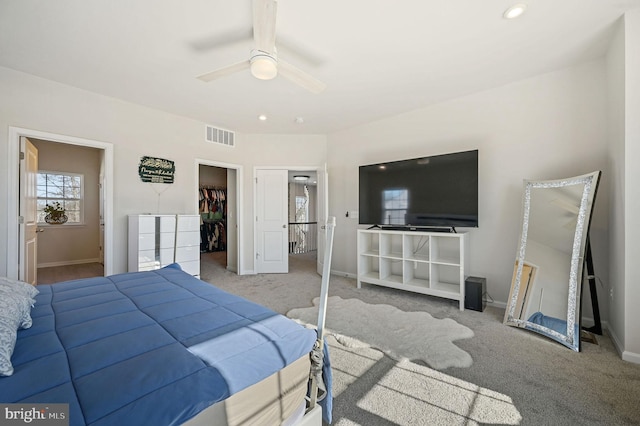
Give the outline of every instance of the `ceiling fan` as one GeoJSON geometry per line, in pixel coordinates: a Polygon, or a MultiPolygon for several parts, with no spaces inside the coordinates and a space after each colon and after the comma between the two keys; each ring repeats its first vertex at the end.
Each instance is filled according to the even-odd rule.
{"type": "Polygon", "coordinates": [[[249,68],[253,76],[259,79],[266,80],[273,79],[279,74],[313,93],[320,93],[326,88],[326,84],[285,61],[278,58],[275,43],[276,34],[275,33],[277,0],[253,0],[253,29],[254,49],[251,50],[249,59],[201,75],[197,77],[205,83],[249,68]]]}

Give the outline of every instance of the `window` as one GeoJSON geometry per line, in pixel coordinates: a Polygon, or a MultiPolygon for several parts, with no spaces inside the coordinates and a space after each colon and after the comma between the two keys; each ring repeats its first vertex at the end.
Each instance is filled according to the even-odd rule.
{"type": "MultiPolygon", "coordinates": [[[[309,195],[308,188],[305,184],[303,188],[304,195],[300,196],[298,194],[295,198],[296,207],[295,216],[295,223],[307,223],[309,220],[309,195]]],[[[304,232],[308,232],[309,227],[308,223],[303,225],[299,225],[304,232]]]]}
{"type": "Polygon", "coordinates": [[[37,186],[37,199],[38,223],[44,224],[46,215],[43,210],[47,204],[52,204],[58,202],[63,207],[68,218],[67,224],[83,224],[83,175],[71,173],[39,171],[38,175],[37,186]]]}
{"type": "Polygon", "coordinates": [[[308,239],[309,233],[309,196],[308,187],[304,184],[303,191],[303,195],[295,195],[295,223],[290,231],[290,244],[292,244],[290,251],[293,253],[305,253],[311,250],[308,239]]]}
{"type": "Polygon", "coordinates": [[[384,209],[383,213],[382,224],[387,224],[391,225],[396,224],[401,225],[405,225],[405,217],[408,207],[408,190],[406,189],[383,190],[383,203],[384,209]]]}
{"type": "Polygon", "coordinates": [[[305,196],[296,196],[295,199],[296,204],[295,221],[298,222],[308,222],[308,198],[305,196]]]}

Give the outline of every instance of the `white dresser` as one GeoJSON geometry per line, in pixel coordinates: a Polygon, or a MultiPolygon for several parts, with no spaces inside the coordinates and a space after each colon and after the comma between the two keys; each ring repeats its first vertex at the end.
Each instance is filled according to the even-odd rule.
{"type": "Polygon", "coordinates": [[[156,215],[145,214],[141,215],[128,215],[128,242],[129,246],[128,259],[128,272],[155,270],[173,263],[178,263],[185,272],[195,276],[200,276],[200,215],[156,215]]]}

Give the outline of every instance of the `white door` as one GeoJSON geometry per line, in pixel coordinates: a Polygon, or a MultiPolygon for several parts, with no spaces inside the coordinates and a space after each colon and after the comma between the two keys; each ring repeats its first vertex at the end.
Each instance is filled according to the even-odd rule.
{"type": "MultiPolygon", "coordinates": [[[[105,196],[104,186],[105,176],[101,169],[99,176],[99,262],[104,266],[104,218],[105,196]]],[[[100,156],[102,160],[105,154],[101,152],[100,156]]]]}
{"type": "Polygon", "coordinates": [[[328,216],[328,172],[327,174],[326,163],[323,169],[319,169],[317,175],[317,195],[318,203],[317,224],[318,222],[317,231],[318,232],[317,239],[317,273],[322,275],[326,241],[326,224],[328,216]]]}
{"type": "Polygon", "coordinates": [[[256,273],[288,273],[288,170],[257,169],[256,175],[256,273]]]}
{"type": "Polygon", "coordinates": [[[36,147],[25,137],[20,137],[20,150],[21,154],[20,165],[20,189],[19,214],[21,218],[19,226],[20,244],[21,251],[19,261],[19,279],[33,285],[37,285],[37,236],[38,230],[37,223],[37,184],[38,162],[38,152],[36,147]]]}

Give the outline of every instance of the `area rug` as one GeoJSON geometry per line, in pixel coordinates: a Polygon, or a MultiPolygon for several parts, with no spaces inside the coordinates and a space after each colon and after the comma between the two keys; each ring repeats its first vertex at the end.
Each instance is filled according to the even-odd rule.
{"type": "MultiPolygon", "coordinates": [[[[392,306],[383,304],[371,305],[356,299],[343,299],[337,296],[328,297],[325,333],[333,336],[341,344],[348,347],[375,347],[396,360],[422,361],[432,368],[440,370],[452,367],[470,367],[473,361],[469,354],[455,345],[452,341],[474,337],[473,330],[449,318],[438,319],[425,312],[404,312],[392,306]]],[[[317,324],[319,298],[314,298],[313,307],[292,309],[286,316],[306,324],[317,324]]]]}

